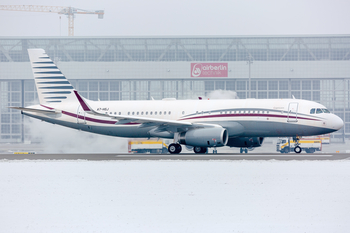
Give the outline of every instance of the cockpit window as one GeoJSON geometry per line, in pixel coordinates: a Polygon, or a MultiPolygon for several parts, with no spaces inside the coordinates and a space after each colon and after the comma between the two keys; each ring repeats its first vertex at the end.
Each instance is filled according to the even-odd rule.
{"type": "Polygon", "coordinates": [[[329,113],[331,112],[327,109],[313,108],[310,110],[310,114],[316,114],[314,113],[318,114],[325,113],[329,113]]]}

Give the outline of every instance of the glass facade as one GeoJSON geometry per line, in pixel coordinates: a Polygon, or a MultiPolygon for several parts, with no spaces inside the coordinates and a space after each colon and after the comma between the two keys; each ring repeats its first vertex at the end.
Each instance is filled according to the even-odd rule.
{"type": "Polygon", "coordinates": [[[84,74],[77,78],[73,75],[67,76],[75,88],[85,97],[92,100],[137,100],[170,98],[185,99],[207,96],[211,91],[218,90],[235,91],[239,98],[248,98],[250,93],[251,98],[267,99],[292,97],[320,102],[344,120],[345,124],[343,129],[333,134],[332,138],[342,140],[350,137],[350,72],[344,70],[344,66],[350,67],[350,36],[340,36],[284,37],[280,36],[272,37],[169,37],[105,37],[97,38],[75,37],[35,38],[9,38],[0,37],[0,86],[1,90],[0,111],[0,142],[22,142],[28,138],[23,123],[23,117],[19,111],[9,109],[8,106],[27,106],[37,102],[37,96],[29,65],[28,48],[44,48],[48,54],[66,73],[75,72],[79,69],[87,69],[93,65],[97,67],[105,67],[116,66],[124,68],[128,74],[128,67],[136,67],[132,76],[125,77],[121,74],[117,78],[109,77],[107,73],[113,71],[106,68],[103,75],[90,77],[84,74]],[[229,67],[243,67],[242,70],[248,70],[247,61],[249,56],[252,61],[250,91],[248,73],[233,75],[223,78],[191,78],[188,70],[184,70],[179,64],[195,62],[227,62],[229,67]],[[156,64],[158,68],[150,73],[137,71],[142,64],[156,64]],[[279,73],[278,67],[286,63],[289,72],[278,77],[279,73]],[[165,74],[170,74],[175,70],[179,72],[170,77],[164,78],[157,74],[158,70],[164,70],[165,74]],[[16,64],[27,68],[16,74],[13,70],[16,64]],[[333,67],[326,72],[319,71],[329,66],[333,67]],[[298,69],[303,70],[302,74],[298,74],[298,69]],[[257,67],[262,67],[257,71],[257,67]],[[263,77],[258,77],[257,73],[263,77]]]}

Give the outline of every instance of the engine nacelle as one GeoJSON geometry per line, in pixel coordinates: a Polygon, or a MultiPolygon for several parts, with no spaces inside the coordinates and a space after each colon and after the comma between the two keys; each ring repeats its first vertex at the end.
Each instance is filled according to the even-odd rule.
{"type": "Polygon", "coordinates": [[[227,146],[234,147],[249,147],[247,148],[254,147],[259,147],[262,145],[264,138],[262,137],[238,137],[234,138],[230,138],[228,141],[227,146]]]}
{"type": "Polygon", "coordinates": [[[195,129],[180,133],[180,138],[179,143],[181,144],[188,145],[196,147],[221,147],[226,145],[228,140],[228,134],[226,129],[218,127],[215,127],[211,128],[195,129]]]}

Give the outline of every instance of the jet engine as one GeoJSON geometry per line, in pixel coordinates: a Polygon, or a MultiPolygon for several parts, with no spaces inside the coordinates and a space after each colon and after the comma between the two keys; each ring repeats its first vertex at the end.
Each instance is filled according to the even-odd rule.
{"type": "Polygon", "coordinates": [[[240,148],[247,147],[259,147],[262,145],[264,138],[262,137],[238,137],[234,138],[230,138],[228,141],[227,146],[234,147],[242,147],[240,148]]]}
{"type": "Polygon", "coordinates": [[[213,127],[215,128],[209,128],[195,129],[180,133],[179,142],[181,144],[188,145],[196,147],[221,147],[226,145],[228,140],[228,134],[226,129],[218,127],[213,127]]]}

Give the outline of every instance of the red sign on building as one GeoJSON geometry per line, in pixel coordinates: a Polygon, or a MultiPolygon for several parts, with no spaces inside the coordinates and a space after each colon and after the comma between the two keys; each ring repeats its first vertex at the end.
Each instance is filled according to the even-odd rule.
{"type": "Polygon", "coordinates": [[[191,63],[191,77],[228,77],[228,63],[191,63]]]}

